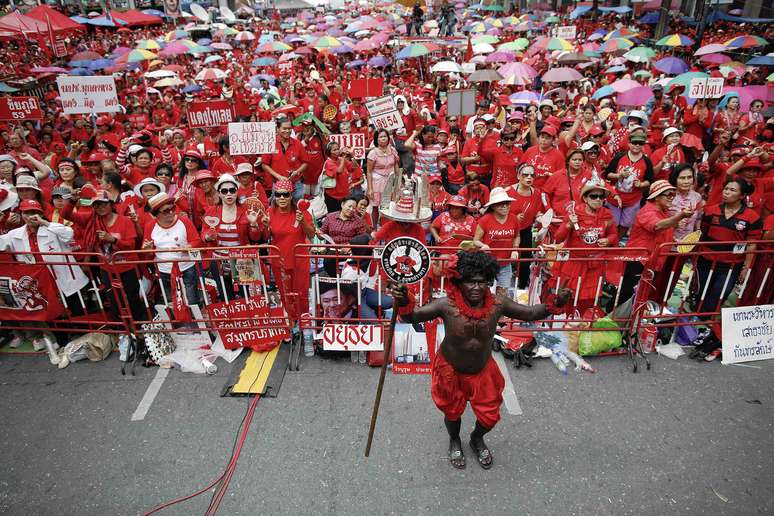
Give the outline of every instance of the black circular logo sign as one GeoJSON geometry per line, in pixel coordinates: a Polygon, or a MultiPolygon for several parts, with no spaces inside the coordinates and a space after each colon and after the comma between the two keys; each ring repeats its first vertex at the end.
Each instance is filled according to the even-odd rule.
{"type": "Polygon", "coordinates": [[[384,248],[381,257],[382,268],[387,276],[393,281],[408,284],[419,282],[428,273],[431,261],[429,251],[423,243],[416,239],[408,237],[399,237],[389,242],[384,248]]]}

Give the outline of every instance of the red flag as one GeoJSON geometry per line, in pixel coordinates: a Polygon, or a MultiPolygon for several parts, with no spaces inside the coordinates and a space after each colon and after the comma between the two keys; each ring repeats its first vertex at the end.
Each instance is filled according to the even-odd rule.
{"type": "Polygon", "coordinates": [[[64,313],[64,308],[60,300],[55,281],[50,271],[44,265],[15,263],[5,266],[0,281],[0,298],[4,301],[0,305],[0,320],[13,321],[51,321],[64,313]]]}
{"type": "Polygon", "coordinates": [[[179,268],[178,262],[173,262],[170,274],[170,289],[175,320],[181,322],[192,322],[192,314],[183,297],[183,291],[185,287],[182,275],[179,268]],[[178,287],[178,282],[182,283],[183,287],[182,289],[178,287]]]}
{"type": "Polygon", "coordinates": [[[473,51],[472,44],[470,36],[468,38],[467,47],[464,58],[465,63],[466,62],[470,62],[470,61],[473,57],[473,51]]]}

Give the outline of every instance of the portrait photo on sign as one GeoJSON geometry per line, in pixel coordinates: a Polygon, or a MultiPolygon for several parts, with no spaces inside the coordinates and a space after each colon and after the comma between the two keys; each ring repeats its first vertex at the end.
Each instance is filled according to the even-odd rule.
{"type": "Polygon", "coordinates": [[[323,318],[326,323],[333,322],[344,319],[357,319],[359,314],[358,305],[358,297],[357,286],[355,282],[344,280],[335,277],[319,276],[315,282],[319,285],[316,298],[316,311],[319,317],[323,318]]]}

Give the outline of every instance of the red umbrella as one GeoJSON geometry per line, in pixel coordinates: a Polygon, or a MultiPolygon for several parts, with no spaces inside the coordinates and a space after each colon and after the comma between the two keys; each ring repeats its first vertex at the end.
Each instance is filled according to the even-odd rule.
{"type": "Polygon", "coordinates": [[[101,59],[102,55],[92,51],[82,51],[84,52],[79,52],[73,55],[70,59],[72,61],[87,61],[101,59]]]}

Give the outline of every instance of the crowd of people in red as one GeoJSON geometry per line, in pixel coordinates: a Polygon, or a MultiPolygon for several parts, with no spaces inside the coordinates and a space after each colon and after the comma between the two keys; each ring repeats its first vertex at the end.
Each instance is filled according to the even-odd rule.
{"type": "MultiPolygon", "coordinates": [[[[229,247],[269,243],[279,248],[287,288],[299,301],[289,309],[294,320],[309,307],[310,261],[294,253],[295,246],[328,237],[337,244],[381,243],[396,235],[414,235],[434,245],[458,247],[465,240],[497,257],[502,266],[496,282],[499,293],[529,285],[529,257],[514,250],[533,248],[534,229],[545,223],[551,242],[598,260],[556,262],[547,288],[566,286],[578,290],[573,308],[582,311],[598,303],[598,279],[610,281],[600,248],[655,249],[701,231],[702,242],[743,242],[774,237],[774,121],[770,95],[754,96],[770,88],[769,66],[728,69],[700,60],[687,46],[653,46],[651,27],[616,15],[576,20],[577,78],[556,83],[541,79],[547,71],[563,66],[562,53],[530,46],[511,55],[537,73],[517,81],[470,82],[463,73],[430,71],[439,61],[476,62],[479,69],[492,67],[488,52],[473,48],[467,32],[483,15],[466,9],[458,38],[429,38],[438,48],[421,57],[398,58],[405,21],[393,8],[361,8],[357,17],[340,13],[253,20],[236,28],[255,37],[235,40],[227,30],[212,28],[213,54],[183,54],[129,66],[112,64],[91,73],[112,73],[117,81],[121,112],[91,117],[65,114],[55,83],[49,83],[41,100],[43,120],[0,125],[0,248],[16,253],[53,250],[99,252],[120,277],[137,321],[146,319],[140,299],[142,279],[134,266],[121,264],[137,257],[126,251],[154,250],[157,260],[179,260],[179,272],[167,261],[155,266],[168,298],[172,275],[182,275],[187,303],[202,303],[201,276],[214,280],[221,300],[234,294],[234,272],[228,265],[229,247]],[[237,120],[276,123],[276,153],[259,155],[231,155],[227,126],[189,129],[186,111],[191,100],[227,99],[237,120]],[[422,177],[433,220],[425,224],[394,221],[380,211],[391,176],[422,177]],[[658,70],[652,63],[666,56],[684,59],[689,72],[707,70],[710,76],[725,77],[726,92],[718,99],[688,99],[685,84],[658,70]],[[403,126],[394,130],[377,129],[353,83],[360,79],[383,79],[383,94],[392,95],[403,126]],[[653,59],[627,61],[624,52],[599,52],[593,34],[624,31],[641,45],[655,47],[653,59]],[[601,90],[626,79],[653,91],[640,105],[620,104],[617,93],[601,90]],[[450,114],[446,99],[451,90],[475,89],[475,114],[450,114]],[[346,28],[359,22],[367,34],[343,51],[314,45],[317,38],[337,36],[346,41],[346,28]],[[363,159],[328,138],[328,134],[362,133],[367,143],[363,159]],[[183,249],[217,247],[212,265],[204,266],[183,249]],[[168,87],[151,87],[153,70],[170,71],[180,82],[168,87]],[[197,74],[213,67],[223,74],[196,81],[197,74]],[[324,212],[306,209],[316,196],[325,204],[324,212]],[[267,50],[282,41],[287,50],[267,50]]],[[[754,244],[734,254],[725,243],[692,260],[699,292],[705,292],[702,312],[715,312],[737,283],[751,275],[763,282],[771,256],[751,254],[754,244]]],[[[69,36],[69,49],[111,59],[142,41],[164,40],[174,23],[130,31],[94,30],[69,36]]],[[[35,68],[68,65],[23,38],[15,38],[0,49],[0,74],[46,79],[35,68]]],[[[527,35],[513,27],[526,23],[535,42],[552,30],[545,13],[515,14],[513,22],[495,25],[494,37],[503,45],[527,35]]],[[[71,310],[87,279],[76,266],[52,271],[71,310]]],[[[627,262],[619,299],[629,299],[645,268],[658,269],[663,257],[627,262]]],[[[708,27],[701,44],[720,43],[743,33],[739,26],[721,23],[708,27]]],[[[717,356],[717,330],[700,345],[700,357],[717,356]]],[[[742,302],[767,303],[774,288],[755,298],[751,288],[742,302]]],[[[736,59],[746,59],[762,48],[727,50],[736,59]]],[[[771,24],[754,27],[757,36],[770,36],[771,24]]],[[[689,36],[694,30],[675,21],[676,31],[689,36]]],[[[102,271],[104,289],[110,290],[107,271],[102,271]]]]}

